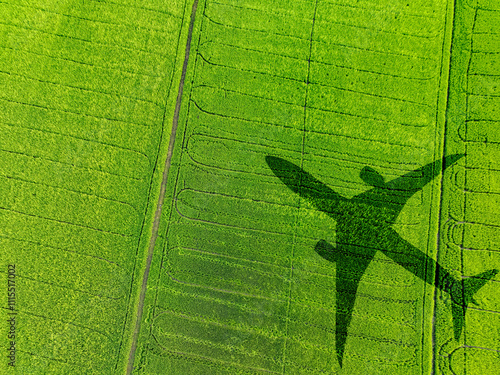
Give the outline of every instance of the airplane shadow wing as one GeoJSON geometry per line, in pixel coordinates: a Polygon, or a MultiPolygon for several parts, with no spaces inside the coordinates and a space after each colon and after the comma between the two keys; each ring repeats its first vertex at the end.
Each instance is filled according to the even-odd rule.
{"type": "MultiPolygon", "coordinates": [[[[433,179],[447,168],[455,163],[460,159],[466,155],[463,154],[453,154],[436,160],[395,179],[383,184],[379,183],[373,185],[379,185],[357,196],[357,200],[362,200],[374,202],[381,202],[378,204],[397,204],[401,210],[410,197],[420,190],[433,179]]],[[[368,174],[364,173],[365,177],[368,174]]]]}
{"type": "Polygon", "coordinates": [[[346,200],[342,196],[337,193],[298,166],[284,159],[268,155],[265,159],[268,165],[273,172],[289,189],[303,197],[316,206],[317,209],[329,213],[334,212],[336,206],[340,200],[346,200]]]}
{"type": "Polygon", "coordinates": [[[320,240],[315,247],[316,252],[325,259],[336,264],[336,350],[338,361],[342,368],[343,358],[347,335],[352,316],[357,291],[360,280],[369,264],[375,254],[376,250],[372,254],[363,257],[354,255],[357,253],[355,249],[349,251],[349,245],[345,244],[338,245],[335,247],[323,240],[320,240]]]}

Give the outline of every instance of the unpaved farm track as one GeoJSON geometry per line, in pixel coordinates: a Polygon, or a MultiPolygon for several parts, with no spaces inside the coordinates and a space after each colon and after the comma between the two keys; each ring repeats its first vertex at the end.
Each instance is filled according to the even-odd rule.
{"type": "Polygon", "coordinates": [[[143,276],[139,300],[137,308],[136,320],[127,368],[127,374],[132,374],[141,322],[144,303],[150,269],[155,245],[158,235],[158,231],[168,179],[168,177],[178,124],[181,103],[185,79],[189,58],[194,24],[198,2],[198,0],[195,0],[193,4],[192,9],[186,45],[185,57],[181,76],[173,119],[168,149],[160,189],[160,193],[154,218],[146,265],[143,276]]]}

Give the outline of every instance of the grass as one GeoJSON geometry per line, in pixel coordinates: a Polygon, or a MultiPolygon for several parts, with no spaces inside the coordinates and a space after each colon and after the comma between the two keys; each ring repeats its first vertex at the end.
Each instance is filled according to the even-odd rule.
{"type": "MultiPolygon", "coordinates": [[[[0,84],[0,260],[6,278],[8,263],[17,264],[17,364],[15,374],[113,374],[126,372],[137,310],[143,311],[133,373],[138,374],[377,374],[493,374],[498,366],[499,335],[497,277],[481,288],[466,315],[462,334],[455,340],[450,298],[378,251],[359,282],[340,370],[336,348],[336,280],[341,271],[335,262],[328,262],[314,250],[321,239],[335,246],[344,226],[286,187],[266,163],[266,156],[281,158],[303,169],[347,199],[370,189],[360,172],[370,166],[388,182],[452,153],[467,155],[409,199],[392,228],[411,245],[436,260],[456,278],[472,276],[500,266],[498,220],[499,166],[497,25],[500,19],[500,7],[492,0],[447,1],[311,1],[201,0],[197,7],[173,153],[143,308],[138,304],[183,63],[192,1],[41,1],[0,3],[0,84]]],[[[0,343],[7,348],[6,334],[0,343]]]]}
{"type": "MultiPolygon", "coordinates": [[[[2,86],[0,97],[0,202],[0,254],[2,273],[6,275],[7,264],[15,263],[17,272],[16,305],[17,311],[16,374],[109,374],[119,372],[125,366],[122,361],[128,354],[129,330],[135,311],[134,302],[152,217],[148,213],[149,200],[156,195],[154,169],[162,136],[168,139],[169,129],[161,120],[171,106],[167,103],[175,70],[177,46],[183,15],[183,3],[169,2],[168,10],[161,4],[124,5],[118,2],[76,1],[34,1],[1,3],[0,79],[2,86]]],[[[12,369],[2,360],[0,372],[5,373],[12,369]]],[[[7,345],[7,335],[2,335],[2,347],[7,345]]]]}
{"type": "MultiPolygon", "coordinates": [[[[186,95],[184,137],[177,144],[175,183],[170,184],[173,198],[163,257],[157,255],[156,262],[162,266],[156,280],[149,278],[156,295],[150,294],[150,314],[144,327],[138,373],[153,373],[163,364],[182,366],[180,358],[190,362],[191,373],[210,373],[209,366],[231,367],[236,372],[320,373],[338,370],[335,349],[335,266],[323,262],[314,252],[315,243],[322,238],[335,242],[334,223],[289,192],[273,174],[263,157],[269,153],[298,164],[348,198],[367,189],[358,176],[365,164],[378,168],[390,180],[421,165],[439,153],[441,125],[434,122],[439,91],[439,65],[418,51],[407,51],[408,45],[395,45],[389,54],[370,51],[350,39],[351,34],[333,35],[326,26],[348,22],[348,16],[331,12],[332,6],[319,2],[313,28],[314,3],[264,7],[256,2],[241,4],[208,2],[196,13],[200,40],[193,69],[191,94],[186,95]],[[391,74],[392,91],[386,88],[379,76],[391,74]],[[278,13],[287,13],[287,29],[278,13]],[[406,96],[413,90],[421,95],[411,99],[406,96]],[[200,336],[202,331],[209,331],[209,336],[200,336]],[[179,324],[187,329],[177,331],[179,324]],[[348,73],[348,78],[336,80],[348,73]]],[[[371,366],[373,370],[406,373],[422,371],[422,323],[423,285],[383,257],[378,257],[362,282],[346,350],[346,365],[352,373],[371,366]]],[[[398,224],[401,231],[418,246],[426,248],[431,204],[430,188],[407,204],[412,208],[402,213],[398,224]]],[[[442,38],[439,33],[426,42],[440,55],[442,38]]],[[[354,32],[368,38],[380,35],[374,31],[358,29],[354,32]]],[[[445,23],[445,16],[428,22],[435,30],[445,23]]],[[[172,367],[171,373],[179,372],[181,367],[172,367]]],[[[386,43],[392,43],[388,33],[386,43]]]]}

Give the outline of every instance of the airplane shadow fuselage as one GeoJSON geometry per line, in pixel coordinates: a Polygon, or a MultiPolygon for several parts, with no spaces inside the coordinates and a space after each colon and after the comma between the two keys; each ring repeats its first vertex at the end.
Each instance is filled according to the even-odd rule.
{"type": "Polygon", "coordinates": [[[281,158],[266,155],[266,161],[273,172],[288,188],[310,202],[319,210],[330,216],[336,223],[336,242],[334,246],[321,239],[316,245],[315,250],[321,257],[336,264],[336,350],[340,366],[342,366],[344,350],[358,286],[361,278],[377,251],[381,251],[389,258],[425,282],[450,294],[452,302],[452,312],[455,340],[459,339],[465,320],[465,311],[469,302],[474,302],[473,296],[485,283],[496,275],[498,271],[493,269],[466,279],[456,279],[435,260],[400,236],[392,227],[403,208],[411,197],[449,166],[464,156],[463,154],[453,154],[425,165],[386,183],[383,177],[371,167],[364,167],[360,173],[361,180],[373,187],[349,199],[341,196],[298,166],[281,158]]]}

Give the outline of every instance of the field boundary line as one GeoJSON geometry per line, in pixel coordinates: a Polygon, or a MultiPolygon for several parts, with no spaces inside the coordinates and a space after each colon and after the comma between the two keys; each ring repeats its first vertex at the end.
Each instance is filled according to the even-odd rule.
{"type": "MultiPolygon", "coordinates": [[[[457,40],[462,36],[457,31],[458,14],[463,11],[457,1],[453,0],[446,4],[446,19],[443,34],[443,43],[441,56],[440,79],[447,81],[439,85],[436,105],[436,142],[435,151],[440,153],[439,157],[444,159],[440,168],[446,168],[444,158],[450,149],[450,141],[446,138],[450,128],[450,122],[454,123],[457,120],[450,120],[450,102],[456,100],[451,95],[452,88],[455,84],[454,72],[459,61],[454,62],[457,45],[457,40]],[[442,116],[442,127],[440,130],[440,116],[442,116]],[[441,112],[440,106],[444,107],[441,112]],[[443,94],[439,93],[443,89],[443,94]]],[[[435,225],[432,234],[433,240],[429,235],[428,242],[428,249],[434,240],[435,250],[434,256],[438,265],[443,263],[441,251],[446,240],[446,221],[442,221],[446,214],[447,206],[445,196],[445,186],[444,169],[438,180],[438,191],[434,199],[437,205],[436,212],[437,218],[434,224],[432,214],[432,208],[429,217],[429,230],[435,225]]],[[[432,317],[431,324],[427,327],[428,331],[427,343],[431,343],[428,356],[431,362],[428,370],[430,375],[437,375],[441,366],[439,362],[441,354],[436,346],[438,342],[437,333],[437,315],[440,309],[438,305],[440,293],[435,287],[429,300],[432,317]]],[[[438,278],[438,270],[434,269],[434,281],[438,278]]],[[[425,333],[424,320],[422,318],[422,332],[425,333]]],[[[424,297],[423,314],[425,311],[426,298],[424,297]]],[[[424,352],[422,351],[422,362],[424,358],[424,352]]],[[[424,343],[424,333],[421,341],[424,343]]]]}
{"type": "Polygon", "coordinates": [[[198,0],[194,0],[191,13],[187,39],[186,44],[186,50],[185,55],[175,108],[172,125],[169,144],[164,168],[162,181],[160,187],[160,193],[154,218],[151,237],[148,249],[148,255],[144,272],[137,310],[136,321],[132,339],[132,343],[127,366],[127,375],[132,374],[141,322],[148,280],[154,249],[156,242],[163,205],[171,162],[178,124],[183,91],[189,58],[194,24],[198,2],[198,0]]]}

